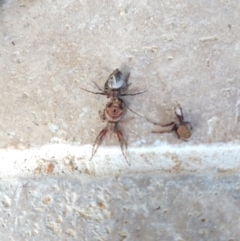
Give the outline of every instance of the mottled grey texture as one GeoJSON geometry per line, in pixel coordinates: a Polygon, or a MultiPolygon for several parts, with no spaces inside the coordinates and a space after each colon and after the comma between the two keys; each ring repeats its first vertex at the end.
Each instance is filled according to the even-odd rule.
{"type": "Polygon", "coordinates": [[[67,0],[50,1],[44,0],[1,0],[0,5],[0,74],[0,179],[0,241],[44,240],[135,241],[143,240],[180,241],[238,241],[240,236],[239,170],[240,166],[239,124],[240,118],[240,5],[238,0],[200,1],[123,0],[119,1],[67,0]],[[167,123],[175,118],[173,109],[177,102],[181,104],[185,117],[193,126],[193,134],[189,142],[182,142],[173,134],[151,134],[152,130],[160,129],[128,111],[120,124],[128,143],[131,168],[127,165],[120,152],[108,146],[119,146],[116,138],[107,138],[102,144],[92,162],[88,161],[91,155],[90,148],[84,145],[93,143],[100,130],[105,126],[98,118],[98,111],[103,109],[108,100],[103,96],[91,95],[78,87],[96,91],[95,80],[102,88],[109,74],[118,67],[126,75],[129,71],[131,86],[128,92],[148,91],[141,95],[123,98],[129,107],[152,120],[167,123]],[[43,147],[50,142],[57,144],[43,147]]]}
{"type": "Polygon", "coordinates": [[[8,181],[0,185],[1,190],[5,195],[1,197],[0,226],[0,233],[4,234],[5,240],[52,240],[69,240],[95,241],[104,240],[120,240],[124,241],[153,240],[185,241],[189,240],[208,241],[239,241],[240,233],[239,225],[240,221],[240,197],[239,193],[240,179],[238,175],[201,176],[197,175],[158,175],[153,174],[147,175],[123,176],[114,176],[104,179],[92,179],[82,182],[80,178],[69,178],[67,182],[65,178],[22,179],[21,181],[8,181]]]}
{"type": "MultiPolygon", "coordinates": [[[[53,4],[45,0],[33,1],[9,1],[3,1],[1,9],[2,23],[0,27],[2,35],[1,42],[1,103],[0,107],[1,147],[25,147],[46,144],[54,136],[71,143],[76,141],[82,144],[92,143],[102,127],[98,117],[98,110],[103,109],[107,100],[102,96],[95,96],[81,90],[79,86],[94,90],[93,79],[102,87],[113,69],[119,68],[130,72],[131,91],[148,90],[144,95],[124,98],[130,107],[156,121],[168,122],[174,118],[173,109],[176,100],[182,105],[186,118],[192,122],[194,129],[192,143],[204,143],[235,140],[240,138],[239,124],[240,108],[239,94],[240,86],[239,76],[240,46],[238,35],[240,31],[240,6],[238,1],[148,1],[144,0],[134,1],[57,1],[53,4]]],[[[154,127],[137,117],[131,120],[133,114],[128,112],[122,127],[127,134],[129,144],[136,142],[140,138],[144,138],[146,143],[151,144],[158,138],[173,143],[178,141],[174,136],[149,134],[154,127]]]]}

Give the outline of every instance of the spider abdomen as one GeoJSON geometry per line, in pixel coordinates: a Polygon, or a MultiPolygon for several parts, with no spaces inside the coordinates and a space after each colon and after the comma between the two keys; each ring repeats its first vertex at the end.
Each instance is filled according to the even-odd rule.
{"type": "Polygon", "coordinates": [[[107,105],[105,109],[105,115],[108,120],[114,122],[116,122],[120,120],[124,114],[124,101],[119,98],[112,98],[110,102],[107,105]]]}
{"type": "Polygon", "coordinates": [[[191,135],[191,131],[186,125],[182,125],[180,124],[177,128],[176,133],[178,134],[179,138],[186,139],[188,139],[191,135]]]}

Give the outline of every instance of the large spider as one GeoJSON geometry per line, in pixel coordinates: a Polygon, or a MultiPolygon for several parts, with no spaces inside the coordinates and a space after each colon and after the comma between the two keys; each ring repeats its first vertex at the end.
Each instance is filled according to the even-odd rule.
{"type": "Polygon", "coordinates": [[[106,95],[107,97],[108,98],[113,97],[128,96],[132,96],[144,93],[145,91],[140,92],[136,93],[126,93],[127,90],[131,83],[129,85],[128,81],[130,74],[129,72],[127,76],[125,79],[122,73],[117,69],[115,69],[110,75],[104,85],[104,90],[103,90],[98,86],[96,82],[92,81],[101,92],[96,92],[85,89],[80,87],[82,90],[95,94],[106,95]]]}
{"type": "Polygon", "coordinates": [[[114,132],[117,135],[120,145],[122,153],[125,159],[129,165],[131,165],[130,164],[127,158],[126,152],[127,148],[127,144],[123,136],[121,131],[118,127],[117,125],[121,118],[123,117],[125,104],[123,100],[119,98],[115,97],[114,96],[107,104],[103,112],[100,116],[103,121],[106,120],[108,121],[107,126],[102,130],[100,132],[95,141],[93,145],[91,160],[95,154],[104,137],[107,133],[108,132],[109,132],[111,136],[114,132]]]}
{"type": "Polygon", "coordinates": [[[152,131],[152,133],[167,133],[173,131],[176,133],[178,138],[183,140],[186,141],[191,136],[192,126],[190,122],[184,121],[184,118],[181,106],[178,104],[175,108],[175,115],[177,116],[179,123],[174,122],[174,121],[167,124],[163,124],[151,122],[155,125],[159,125],[163,127],[173,126],[171,127],[173,128],[169,130],[159,131],[152,131]]]}

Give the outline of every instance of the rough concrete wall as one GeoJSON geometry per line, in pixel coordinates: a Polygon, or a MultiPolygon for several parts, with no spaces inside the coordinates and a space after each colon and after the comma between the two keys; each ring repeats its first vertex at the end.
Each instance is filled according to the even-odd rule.
{"type": "Polygon", "coordinates": [[[239,240],[240,233],[239,226],[240,221],[239,198],[239,188],[240,182],[239,175],[213,177],[204,175],[191,174],[165,175],[154,174],[125,175],[96,179],[83,180],[76,178],[40,178],[30,179],[8,180],[1,184],[1,191],[5,193],[1,195],[1,240],[123,240],[173,240],[180,241],[195,240],[204,241],[212,240],[228,241],[239,240]]]}
{"type": "Polygon", "coordinates": [[[34,1],[20,1],[2,0],[0,10],[2,36],[0,48],[1,81],[0,86],[0,139],[1,175],[2,181],[0,185],[1,221],[0,232],[3,240],[216,240],[237,241],[239,236],[239,180],[240,162],[239,147],[240,93],[239,71],[240,57],[239,50],[240,6],[238,1],[144,1],[80,1],[62,0],[53,2],[44,0],[34,1]],[[193,124],[193,135],[188,142],[179,141],[174,134],[151,134],[158,128],[128,111],[120,124],[128,143],[128,153],[131,166],[127,165],[121,153],[116,139],[107,137],[90,163],[91,146],[100,130],[107,124],[99,122],[98,111],[103,109],[108,100],[104,97],[85,92],[78,87],[96,90],[92,80],[102,86],[114,68],[119,68],[126,74],[130,71],[131,92],[148,90],[145,94],[123,98],[129,107],[155,121],[168,122],[174,119],[173,107],[179,102],[183,108],[185,118],[193,124]]]}

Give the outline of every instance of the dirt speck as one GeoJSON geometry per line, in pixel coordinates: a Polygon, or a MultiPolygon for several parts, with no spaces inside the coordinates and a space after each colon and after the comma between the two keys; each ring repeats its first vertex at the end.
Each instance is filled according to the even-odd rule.
{"type": "Polygon", "coordinates": [[[48,174],[52,173],[54,169],[54,165],[51,163],[49,163],[45,169],[45,173],[48,174]]]}

